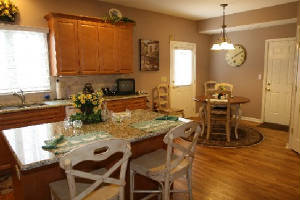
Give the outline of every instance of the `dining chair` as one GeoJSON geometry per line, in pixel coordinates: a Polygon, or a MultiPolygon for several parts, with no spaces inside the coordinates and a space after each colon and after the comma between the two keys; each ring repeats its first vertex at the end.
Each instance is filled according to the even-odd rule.
{"type": "Polygon", "coordinates": [[[192,163],[193,163],[195,147],[201,130],[200,126],[196,122],[192,121],[186,123],[171,130],[166,134],[163,141],[167,146],[167,150],[163,149],[159,149],[153,152],[144,155],[135,159],[130,162],[130,200],[134,200],[134,193],[148,193],[148,195],[142,199],[145,200],[158,195],[160,200],[161,195],[163,200],[170,200],[170,192],[187,192],[189,195],[189,200],[192,200],[192,163]],[[146,177],[159,183],[159,189],[155,190],[135,190],[135,173],[146,177]],[[188,189],[186,190],[180,190],[170,189],[175,180],[184,176],[186,177],[188,189]],[[175,140],[182,137],[183,138],[188,138],[192,137],[192,142],[185,147],[175,142],[175,140]]]}
{"type": "Polygon", "coordinates": [[[215,81],[209,80],[211,81],[207,81],[204,83],[205,95],[208,95],[209,90],[210,91],[214,91],[216,87],[217,82],[215,81]]]}
{"type": "Polygon", "coordinates": [[[155,91],[153,97],[154,103],[156,103],[157,107],[157,111],[163,114],[170,115],[179,115],[182,117],[184,117],[184,110],[182,109],[174,108],[170,108],[169,89],[169,85],[167,84],[161,83],[163,84],[159,84],[155,89],[155,91]]]}
{"type": "MultiPolygon", "coordinates": [[[[218,124],[215,122],[220,122],[225,123],[225,127],[226,139],[227,142],[230,142],[231,129],[232,111],[230,102],[231,92],[226,90],[219,90],[221,89],[214,91],[210,91],[208,95],[207,96],[206,111],[207,119],[207,132],[206,139],[209,140],[211,134],[221,134],[219,133],[211,133],[213,125],[218,124]],[[223,99],[219,99],[214,97],[214,96],[219,94],[222,93],[224,97],[223,99]],[[225,107],[218,107],[221,105],[225,105],[225,107]]],[[[237,138],[237,133],[236,136],[237,138]]]]}
{"type": "Polygon", "coordinates": [[[88,144],[73,150],[62,157],[59,163],[60,167],[65,170],[67,179],[56,181],[49,184],[52,200],[82,200],[80,199],[89,200],[124,200],[125,178],[128,160],[131,155],[131,149],[130,144],[128,141],[117,139],[110,139],[108,140],[103,140],[88,144]],[[123,153],[122,157],[113,165],[108,169],[103,168],[90,172],[82,171],[74,168],[76,165],[85,161],[93,161],[97,162],[105,160],[117,153],[123,153]],[[115,172],[120,168],[119,174],[119,178],[110,177],[115,172]],[[76,178],[80,178],[86,180],[84,181],[74,180],[76,178]],[[88,184],[87,180],[93,182],[88,184]]]}
{"type": "Polygon", "coordinates": [[[233,85],[228,83],[223,83],[225,82],[221,83],[217,83],[215,86],[215,90],[220,90],[218,89],[229,91],[230,91],[232,95],[233,91],[233,85]]]}

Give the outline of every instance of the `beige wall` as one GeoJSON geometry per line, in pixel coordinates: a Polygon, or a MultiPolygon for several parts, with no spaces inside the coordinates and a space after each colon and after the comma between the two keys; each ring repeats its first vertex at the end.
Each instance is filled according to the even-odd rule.
{"type": "MultiPolygon", "coordinates": [[[[211,52],[210,56],[209,79],[218,81],[219,82],[226,82],[234,84],[234,90],[233,94],[237,96],[244,96],[250,98],[250,102],[242,106],[243,112],[243,116],[256,118],[261,119],[262,86],[262,80],[258,80],[258,75],[261,74],[263,78],[264,68],[264,62],[265,40],[270,39],[291,37],[295,37],[296,33],[296,24],[287,25],[260,29],[228,33],[230,38],[235,44],[242,44],[246,48],[247,54],[246,62],[242,66],[235,68],[228,65],[225,60],[225,52],[211,52]]],[[[213,36],[212,41],[216,40],[218,36],[213,36]]]]}
{"type": "MultiPolygon", "coordinates": [[[[145,91],[150,93],[152,89],[161,81],[161,77],[166,77],[169,81],[169,36],[174,34],[175,40],[189,42],[197,43],[197,84],[202,86],[204,80],[206,80],[208,73],[207,69],[208,65],[209,41],[209,36],[201,35],[197,34],[197,22],[169,16],[152,12],[119,6],[100,2],[96,0],[16,0],[18,6],[20,10],[20,17],[18,24],[28,26],[47,26],[47,22],[43,18],[48,12],[59,12],[71,14],[101,17],[105,16],[109,8],[119,8],[123,15],[128,17],[136,21],[134,33],[134,73],[129,75],[114,75],[108,76],[104,75],[85,77],[79,77],[63,78],[63,80],[73,93],[82,89],[84,83],[88,81],[94,83],[96,87],[107,86],[111,86],[116,78],[123,77],[134,77],[136,80],[136,89],[145,91]],[[160,44],[160,70],[157,72],[139,72],[139,62],[138,39],[148,39],[159,40],[160,44]]],[[[197,93],[200,94],[203,87],[197,87],[197,93]]]]}
{"type": "MultiPolygon", "coordinates": [[[[298,17],[297,16],[297,14],[298,2],[294,2],[286,4],[285,4],[253,10],[240,13],[230,14],[232,15],[226,15],[226,25],[229,27],[234,27],[243,25],[247,25],[259,23],[268,22],[279,20],[289,19],[298,17]]],[[[202,31],[215,30],[220,28],[222,24],[222,17],[215,17],[217,18],[212,18],[204,20],[199,21],[198,24],[198,31],[200,32],[202,31]]]]}
{"type": "Polygon", "coordinates": [[[298,8],[297,11],[298,9],[297,16],[298,25],[300,25],[300,0],[299,0],[298,4],[298,8]]]}

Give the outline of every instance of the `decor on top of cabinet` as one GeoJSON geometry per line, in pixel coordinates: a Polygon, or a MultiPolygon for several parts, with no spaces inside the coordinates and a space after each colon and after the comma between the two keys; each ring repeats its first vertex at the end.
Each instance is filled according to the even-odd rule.
{"type": "Polygon", "coordinates": [[[96,123],[101,122],[101,107],[104,100],[102,91],[96,91],[98,92],[90,93],[80,93],[72,95],[73,106],[81,111],[75,114],[70,116],[70,121],[80,120],[85,124],[96,123]]]}
{"type": "Polygon", "coordinates": [[[143,71],[158,71],[159,69],[159,41],[152,40],[148,40],[140,39],[140,70],[143,71]]]}
{"type": "Polygon", "coordinates": [[[102,18],[104,21],[105,22],[113,24],[120,23],[135,23],[135,21],[130,19],[126,17],[123,17],[121,12],[120,11],[120,10],[114,8],[110,8],[112,9],[109,9],[109,13],[108,16],[106,16],[102,18]]]}
{"type": "Polygon", "coordinates": [[[17,7],[14,2],[13,2],[9,0],[0,0],[0,21],[5,22],[15,22],[16,15],[20,12],[19,11],[17,7]]]}

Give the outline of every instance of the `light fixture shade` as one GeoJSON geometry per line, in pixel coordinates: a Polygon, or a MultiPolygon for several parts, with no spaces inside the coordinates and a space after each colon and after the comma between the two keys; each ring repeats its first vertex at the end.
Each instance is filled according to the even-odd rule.
{"type": "Polygon", "coordinates": [[[222,4],[219,6],[223,7],[223,22],[221,36],[217,42],[212,45],[211,50],[231,50],[235,49],[234,45],[231,43],[226,34],[225,16],[225,7],[229,4],[222,4]]]}
{"type": "Polygon", "coordinates": [[[231,50],[235,49],[233,44],[231,43],[226,42],[222,42],[220,46],[222,50],[231,50]]]}
{"type": "Polygon", "coordinates": [[[221,48],[220,44],[213,44],[211,50],[221,50],[221,48]]]}

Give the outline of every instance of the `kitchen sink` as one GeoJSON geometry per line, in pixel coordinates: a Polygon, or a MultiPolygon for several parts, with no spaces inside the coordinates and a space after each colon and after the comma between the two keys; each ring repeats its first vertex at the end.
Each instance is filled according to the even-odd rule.
{"type": "Polygon", "coordinates": [[[26,108],[37,107],[42,106],[47,104],[41,103],[34,103],[32,104],[16,105],[0,106],[0,110],[12,110],[26,108]]]}

